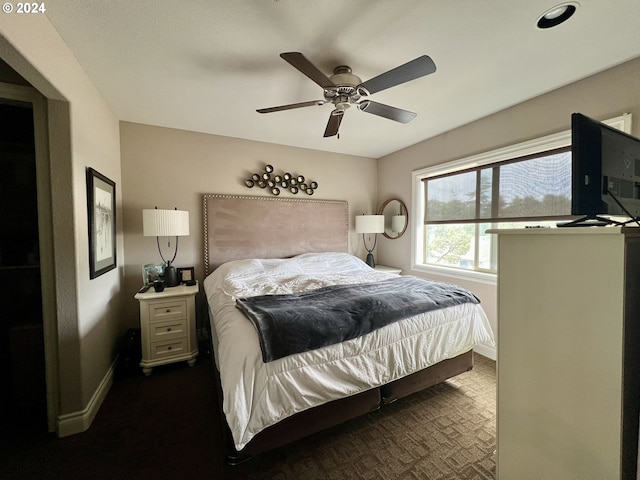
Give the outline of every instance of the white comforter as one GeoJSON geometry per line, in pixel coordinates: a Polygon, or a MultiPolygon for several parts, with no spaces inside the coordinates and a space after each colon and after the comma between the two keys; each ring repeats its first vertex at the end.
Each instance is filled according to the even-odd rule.
{"type": "Polygon", "coordinates": [[[335,284],[350,284],[374,282],[389,278],[391,274],[373,270],[358,258],[344,253],[306,254],[283,260],[243,260],[226,263],[205,279],[204,285],[209,305],[217,365],[219,369],[224,397],[223,410],[232,433],[236,448],[240,450],[260,431],[297,412],[376,387],[465,352],[478,344],[494,346],[493,334],[481,305],[465,304],[416,316],[394,323],[362,337],[308,352],[289,356],[263,364],[257,333],[254,326],[235,306],[235,299],[266,294],[284,294],[304,291],[335,284]]]}

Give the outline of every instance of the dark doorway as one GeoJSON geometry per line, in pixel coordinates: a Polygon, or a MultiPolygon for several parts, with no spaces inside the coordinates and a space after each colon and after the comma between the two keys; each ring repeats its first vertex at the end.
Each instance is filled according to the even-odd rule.
{"type": "Polygon", "coordinates": [[[32,431],[42,432],[47,430],[47,415],[42,307],[39,244],[35,147],[34,138],[33,110],[30,104],[0,100],[0,303],[2,310],[0,317],[0,383],[2,387],[0,406],[2,412],[0,430],[10,432],[18,427],[23,434],[32,431]]]}

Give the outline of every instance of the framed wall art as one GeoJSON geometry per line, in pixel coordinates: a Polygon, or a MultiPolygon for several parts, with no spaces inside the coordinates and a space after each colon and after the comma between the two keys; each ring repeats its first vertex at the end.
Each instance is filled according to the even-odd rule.
{"type": "Polygon", "coordinates": [[[115,268],[117,263],[116,256],[116,199],[115,183],[103,175],[88,167],[86,172],[87,180],[88,222],[89,238],[89,253],[90,279],[93,279],[115,268]]]}
{"type": "Polygon", "coordinates": [[[195,281],[195,267],[187,267],[185,268],[177,268],[178,275],[180,282],[180,283],[184,283],[191,282],[195,281]]]}

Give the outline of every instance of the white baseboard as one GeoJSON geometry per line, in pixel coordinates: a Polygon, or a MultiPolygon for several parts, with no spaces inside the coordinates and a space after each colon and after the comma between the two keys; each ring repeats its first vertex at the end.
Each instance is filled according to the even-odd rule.
{"type": "Polygon", "coordinates": [[[494,361],[498,360],[497,359],[497,352],[495,347],[488,347],[484,345],[477,345],[473,348],[474,352],[475,352],[488,358],[494,361]]]}
{"type": "Polygon", "coordinates": [[[113,383],[114,374],[118,359],[118,355],[106,373],[104,377],[92,396],[88,404],[83,410],[62,415],[57,416],[57,433],[58,437],[65,437],[86,431],[91,425],[98,411],[113,383]]]}

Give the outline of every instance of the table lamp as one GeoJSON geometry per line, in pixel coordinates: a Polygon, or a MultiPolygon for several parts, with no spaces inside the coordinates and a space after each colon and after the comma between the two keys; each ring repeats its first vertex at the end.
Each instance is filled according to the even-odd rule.
{"type": "MultiPolygon", "coordinates": [[[[163,279],[167,287],[177,286],[179,281],[176,269],[172,264],[176,257],[178,248],[178,236],[189,236],[189,211],[168,210],[156,209],[143,209],[143,236],[155,236],[157,241],[158,250],[162,259],[165,264],[163,279]],[[160,245],[159,237],[176,237],[174,254],[171,260],[166,260],[162,252],[160,245]]],[[[170,239],[168,241],[168,247],[171,248],[170,239]]]]}
{"type": "Polygon", "coordinates": [[[391,228],[392,232],[399,233],[403,232],[405,227],[406,221],[406,216],[399,213],[398,215],[394,215],[391,220],[391,228]]]}
{"type": "Polygon", "coordinates": [[[377,239],[377,233],[384,233],[384,215],[363,215],[365,214],[356,216],[356,233],[363,233],[363,241],[365,248],[368,252],[366,259],[366,263],[373,268],[375,267],[375,261],[372,252],[375,248],[377,239]],[[370,249],[367,247],[366,234],[374,234],[374,241],[373,245],[370,249]]]}

